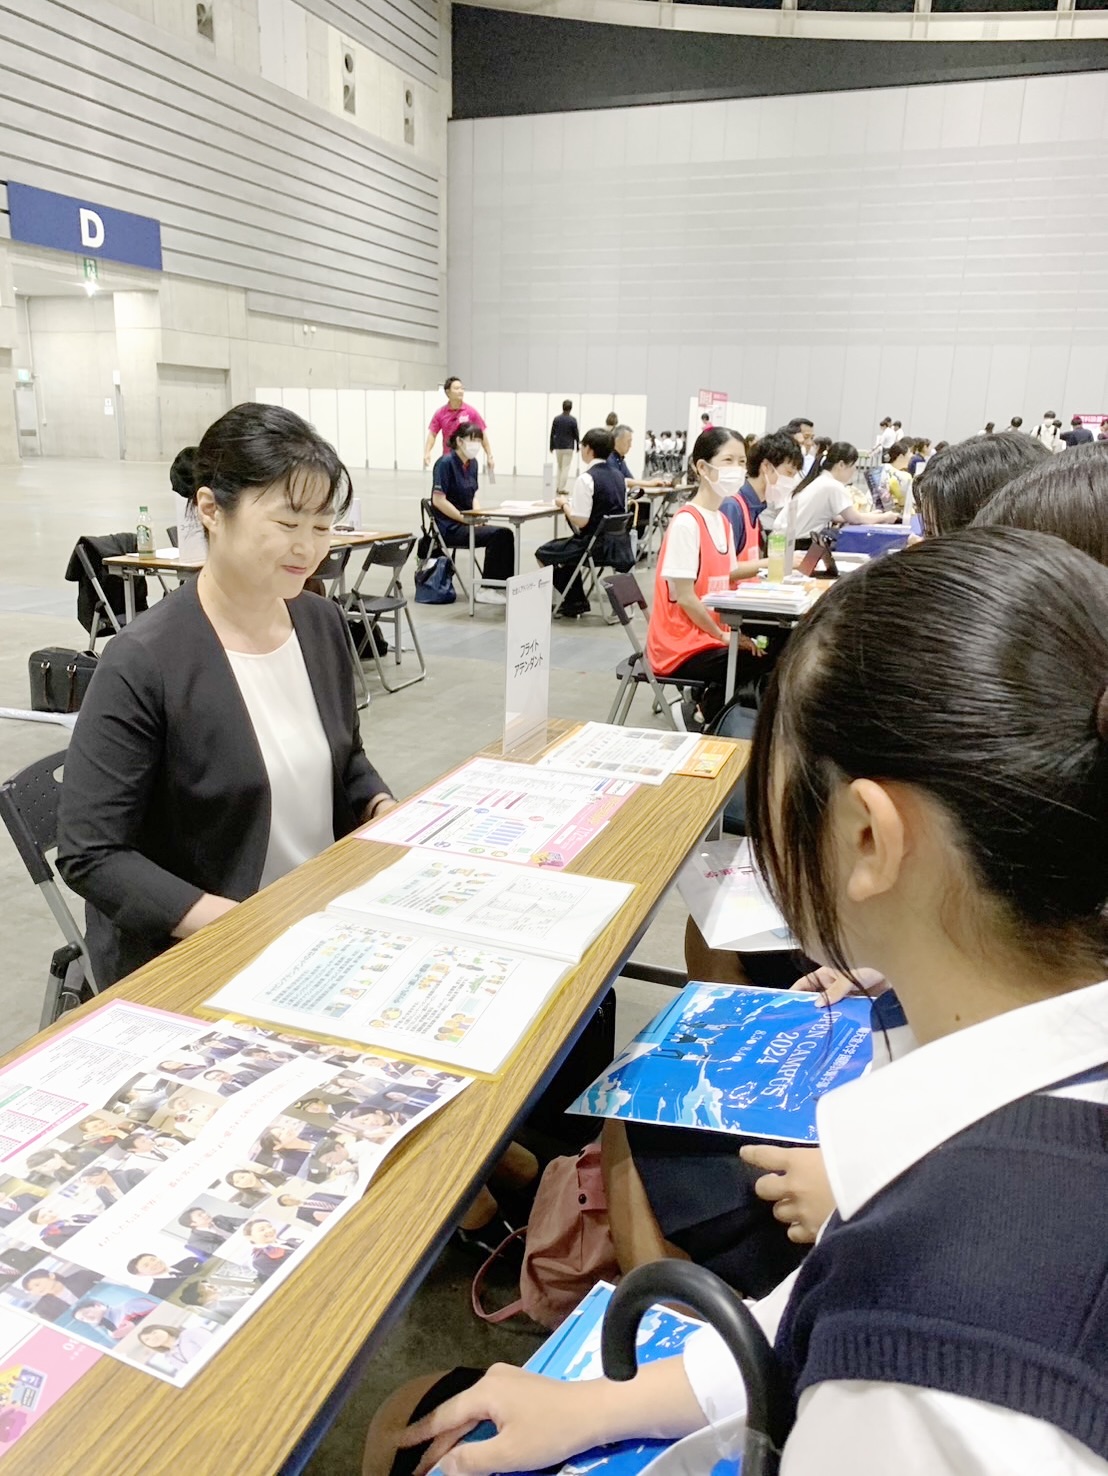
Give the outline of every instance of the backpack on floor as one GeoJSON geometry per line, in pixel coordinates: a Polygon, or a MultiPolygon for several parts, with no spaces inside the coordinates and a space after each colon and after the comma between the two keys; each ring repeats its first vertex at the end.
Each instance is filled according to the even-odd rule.
{"type": "Polygon", "coordinates": [[[523,1313],[534,1321],[554,1331],[599,1281],[617,1281],[621,1275],[609,1229],[608,1208],[601,1169],[600,1144],[594,1141],[574,1157],[556,1158],[544,1170],[527,1227],[505,1240],[476,1274],[472,1288],[473,1311],[484,1321],[495,1325],[523,1313]],[[485,1311],[481,1296],[488,1273],[513,1240],[523,1237],[526,1249],[520,1276],[520,1296],[516,1301],[495,1312],[485,1311]]]}
{"type": "Polygon", "coordinates": [[[416,570],[415,576],[415,602],[427,604],[450,604],[456,601],[457,595],[453,582],[454,567],[452,561],[443,555],[416,570]]]}

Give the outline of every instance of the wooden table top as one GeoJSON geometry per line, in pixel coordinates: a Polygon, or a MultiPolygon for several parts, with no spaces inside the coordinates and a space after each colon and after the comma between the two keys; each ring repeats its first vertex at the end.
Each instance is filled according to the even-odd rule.
{"type": "MultiPolygon", "coordinates": [[[[170,571],[197,572],[203,567],[202,563],[185,562],[175,557],[130,553],[108,557],[103,561],[105,566],[121,572],[155,573],[170,571]]],[[[331,549],[345,547],[358,548],[388,539],[410,536],[406,533],[395,531],[359,530],[333,533],[331,540],[331,549]]]]}
{"type": "Polygon", "coordinates": [[[540,507],[524,508],[505,507],[501,506],[464,511],[464,518],[468,522],[492,518],[500,518],[516,522],[523,522],[558,514],[560,510],[553,501],[540,507]]]}
{"type": "MultiPolygon", "coordinates": [[[[569,870],[636,884],[626,904],[567,977],[495,1081],[480,1080],[393,1152],[360,1202],[185,1389],[177,1390],[105,1355],[3,1458],[4,1476],[37,1476],[80,1468],[84,1476],[178,1476],[274,1476],[358,1354],[379,1340],[429,1269],[451,1229],[574,1033],[633,950],[684,860],[721,809],[745,767],[749,745],[740,742],[715,780],[676,776],[659,786],[641,786],[569,870]]],[[[402,848],[348,837],[116,986],[110,997],[191,1014],[283,930],[402,856],[402,848]]],[[[548,742],[572,725],[551,723],[548,742]]],[[[43,1038],[37,1037],[3,1059],[9,1061],[43,1038]]],[[[443,1348],[436,1362],[450,1364],[450,1350],[443,1348]]]]}

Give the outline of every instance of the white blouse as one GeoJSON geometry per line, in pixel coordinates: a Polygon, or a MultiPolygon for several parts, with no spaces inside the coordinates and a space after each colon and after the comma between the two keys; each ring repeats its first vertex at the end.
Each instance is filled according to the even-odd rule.
{"type": "Polygon", "coordinates": [[[263,759],[271,791],[271,817],[268,844],[260,885],[264,887],[328,847],[334,841],[333,814],[333,761],[297,636],[293,630],[284,644],[271,653],[255,654],[225,651],[248,712],[263,759]]]}

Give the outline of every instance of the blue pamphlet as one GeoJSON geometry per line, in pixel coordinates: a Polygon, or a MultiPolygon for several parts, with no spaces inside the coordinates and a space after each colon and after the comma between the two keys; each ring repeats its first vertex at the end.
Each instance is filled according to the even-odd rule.
{"type": "MultiPolygon", "coordinates": [[[[525,1365],[528,1371],[564,1381],[585,1380],[602,1377],[601,1332],[604,1315],[614,1289],[608,1283],[599,1283],[525,1365]]],[[[638,1476],[656,1457],[673,1446],[666,1440],[631,1440],[577,1455],[559,1469],[558,1476],[638,1476]]],[[[640,1323],[637,1341],[637,1360],[640,1365],[677,1355],[699,1323],[662,1307],[653,1307],[640,1323]]],[[[712,1476],[739,1476],[740,1462],[724,1460],[713,1467],[712,1476]]],[[[472,1433],[471,1440],[489,1439],[496,1430],[487,1424],[472,1433]]],[[[554,1476],[551,1468],[542,1476],[554,1476]]],[[[432,1476],[442,1476],[437,1467],[432,1476]]]]}
{"type": "Polygon", "coordinates": [[[578,1114],[712,1130],[754,1138],[816,1144],[816,1103],[822,1094],[861,1075],[871,1058],[870,1001],[852,996],[828,1008],[817,994],[691,982],[665,1011],[649,1024],[569,1109],[578,1114]]]}

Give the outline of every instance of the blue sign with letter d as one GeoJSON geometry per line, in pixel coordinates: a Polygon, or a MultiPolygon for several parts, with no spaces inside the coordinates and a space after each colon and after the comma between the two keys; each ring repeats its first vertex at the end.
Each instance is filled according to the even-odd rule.
{"type": "Polygon", "coordinates": [[[159,221],[17,183],[9,183],[7,189],[12,240],[160,271],[163,267],[159,221]]]}

